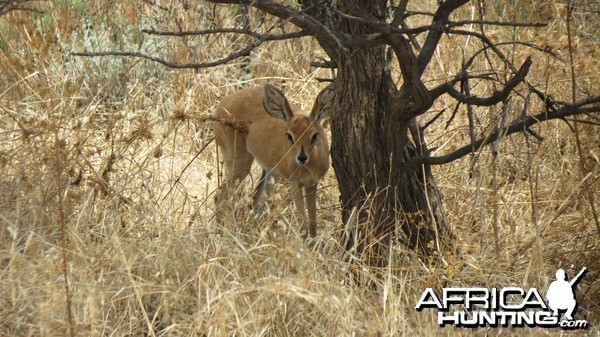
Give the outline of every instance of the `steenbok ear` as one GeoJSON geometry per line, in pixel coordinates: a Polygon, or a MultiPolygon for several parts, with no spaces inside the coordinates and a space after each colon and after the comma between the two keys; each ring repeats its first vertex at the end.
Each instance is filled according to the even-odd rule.
{"type": "Polygon", "coordinates": [[[324,119],[330,117],[332,109],[331,108],[333,103],[334,89],[333,85],[330,85],[320,92],[316,99],[311,112],[311,117],[315,120],[320,121],[324,119]]]}
{"type": "Polygon", "coordinates": [[[264,94],[263,103],[264,107],[268,114],[275,118],[286,121],[293,117],[293,113],[289,103],[284,94],[278,89],[272,85],[266,84],[264,87],[264,94]]]}

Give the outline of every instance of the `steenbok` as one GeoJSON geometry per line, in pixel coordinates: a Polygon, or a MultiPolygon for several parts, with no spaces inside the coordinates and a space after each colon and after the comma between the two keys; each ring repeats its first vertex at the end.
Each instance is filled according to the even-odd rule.
{"type": "Polygon", "coordinates": [[[316,192],[318,184],[330,167],[329,148],[327,136],[320,122],[329,115],[332,92],[329,88],[319,94],[309,115],[290,103],[282,92],[268,83],[264,88],[247,89],[239,91],[223,99],[217,108],[215,114],[214,135],[223,157],[226,179],[216,196],[217,209],[221,209],[221,203],[227,202],[229,192],[234,185],[242,181],[249,173],[254,159],[261,165],[263,170],[261,179],[254,193],[254,206],[256,209],[263,194],[271,194],[273,179],[283,179],[291,184],[295,202],[302,224],[303,238],[308,234],[312,237],[316,236],[317,220],[316,192]],[[308,211],[308,220],[305,209],[305,198],[308,211]],[[241,129],[232,125],[244,125],[241,129]]]}

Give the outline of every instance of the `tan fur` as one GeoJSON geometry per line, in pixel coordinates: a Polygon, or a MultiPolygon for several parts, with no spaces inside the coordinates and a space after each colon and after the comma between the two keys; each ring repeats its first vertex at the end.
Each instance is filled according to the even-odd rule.
{"type": "Polygon", "coordinates": [[[228,119],[246,124],[247,132],[233,129],[222,123],[217,122],[214,126],[214,134],[224,160],[226,182],[217,195],[217,205],[227,200],[227,194],[222,189],[230,190],[232,186],[245,178],[248,174],[254,159],[263,167],[263,178],[256,190],[254,203],[256,207],[261,194],[271,192],[270,178],[283,179],[292,184],[295,201],[300,217],[303,221],[302,228],[306,237],[307,231],[312,237],[316,236],[316,194],[317,184],[330,167],[328,138],[319,121],[328,116],[331,91],[326,89],[317,98],[310,116],[287,101],[283,93],[271,85],[267,85],[263,88],[247,89],[239,91],[223,99],[214,114],[217,120],[228,119]],[[305,209],[305,199],[308,210],[308,229],[305,209]],[[290,141],[288,134],[293,138],[294,144],[290,141]]]}

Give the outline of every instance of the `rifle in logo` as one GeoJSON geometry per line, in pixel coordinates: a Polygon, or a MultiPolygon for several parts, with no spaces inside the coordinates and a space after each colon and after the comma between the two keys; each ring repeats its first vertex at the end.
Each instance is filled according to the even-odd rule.
{"type": "Polygon", "coordinates": [[[551,283],[546,296],[548,300],[548,305],[553,312],[553,316],[559,316],[559,310],[566,310],[565,318],[569,320],[573,320],[573,313],[577,305],[573,289],[576,284],[587,270],[585,266],[576,276],[569,281],[567,281],[565,271],[562,269],[557,270],[556,275],[556,280],[551,283]]]}

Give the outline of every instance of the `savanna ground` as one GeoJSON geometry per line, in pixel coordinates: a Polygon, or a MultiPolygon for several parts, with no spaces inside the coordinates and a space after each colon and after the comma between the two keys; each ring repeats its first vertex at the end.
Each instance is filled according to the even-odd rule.
{"type": "MultiPolygon", "coordinates": [[[[589,196],[598,210],[600,128],[578,123],[581,156],[577,149],[576,134],[565,122],[548,122],[534,129],[544,140],[518,135],[503,139],[496,157],[490,147],[452,164],[434,168],[444,199],[448,219],[454,228],[460,254],[445,257],[445,263],[428,264],[400,245],[394,245],[384,279],[373,279],[377,288],[355,285],[350,274],[366,279],[373,275],[367,266],[345,263],[339,241],[341,230],[337,185],[332,170],[321,184],[319,196],[319,242],[313,250],[302,241],[286,187],[280,185],[271,202],[268,217],[257,222],[249,208],[250,180],[235,201],[237,212],[217,225],[213,212],[213,196],[221,178],[217,154],[207,119],[221,97],[243,87],[273,83],[283,88],[291,100],[308,108],[323,85],[315,79],[329,76],[329,72],[309,65],[322,52],[311,38],[269,44],[246,59],[208,70],[173,70],[147,60],[127,58],[83,58],[70,55],[72,51],[137,50],[180,62],[201,62],[225,56],[241,41],[231,36],[180,39],[151,36],[139,32],[141,28],[188,30],[238,24],[240,11],[196,1],[186,9],[177,1],[164,1],[153,7],[146,2],[65,0],[35,3],[42,12],[13,12],[0,17],[0,334],[8,336],[106,335],[275,336],[532,335],[597,334],[600,323],[600,239],[589,196]],[[570,278],[585,266],[590,270],[576,289],[579,308],[575,318],[589,320],[589,330],[568,333],[557,329],[500,328],[475,330],[437,327],[435,311],[415,312],[415,304],[426,287],[462,286],[548,288],[557,268],[564,268],[570,278]]],[[[570,101],[572,85],[566,28],[566,5],[558,2],[490,2],[487,9],[491,19],[548,22],[544,28],[488,27],[488,34],[497,41],[518,39],[539,44],[559,57],[516,45],[511,54],[515,59],[533,55],[534,64],[528,80],[560,100],[570,101]]],[[[599,6],[586,1],[574,13],[572,50],[578,97],[598,94],[600,86],[599,6]]],[[[425,77],[433,82],[452,76],[460,67],[461,49],[469,50],[476,41],[445,39],[425,77]]],[[[442,119],[427,140],[442,153],[468,139],[468,121],[460,113],[448,127],[442,119]]],[[[477,110],[480,133],[497,125],[498,108],[477,110]]],[[[442,98],[424,121],[452,103],[442,98]]],[[[408,5],[427,12],[436,9],[433,4],[408,5]]],[[[470,18],[476,7],[468,6],[459,14],[470,18]]]]}

